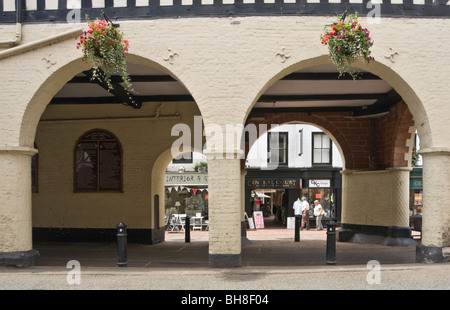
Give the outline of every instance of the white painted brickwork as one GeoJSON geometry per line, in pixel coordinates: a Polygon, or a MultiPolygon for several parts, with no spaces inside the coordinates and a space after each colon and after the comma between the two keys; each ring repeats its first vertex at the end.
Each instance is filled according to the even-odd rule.
{"type": "Polygon", "coordinates": [[[405,227],[409,226],[409,170],[405,169],[390,169],[381,171],[347,171],[342,172],[343,180],[343,199],[342,204],[346,206],[342,211],[342,223],[365,225],[380,226],[396,226],[405,227]]]}
{"type": "MultiPolygon", "coordinates": [[[[168,122],[127,125],[118,123],[114,128],[108,122],[59,126],[40,123],[40,119],[53,96],[74,76],[90,66],[81,62],[81,52],[75,48],[76,40],[72,37],[57,42],[0,59],[0,172],[0,231],[8,231],[8,235],[0,234],[0,252],[28,249],[31,243],[31,210],[33,210],[33,224],[47,226],[49,219],[73,228],[72,219],[81,218],[93,211],[72,204],[76,199],[72,186],[72,142],[65,150],[67,154],[54,153],[60,160],[44,162],[57,179],[47,178],[46,187],[60,189],[60,195],[40,196],[31,207],[29,179],[30,162],[16,148],[21,147],[32,148],[35,138],[50,142],[52,148],[42,153],[58,149],[58,139],[50,140],[52,133],[60,132],[72,140],[77,138],[86,130],[99,126],[112,131],[124,145],[124,181],[127,196],[136,198],[127,212],[114,204],[114,196],[103,199],[95,198],[96,208],[124,212],[133,227],[146,228],[153,222],[150,216],[153,193],[162,191],[162,185],[153,181],[154,164],[171,143],[168,130],[173,123],[168,122]],[[140,141],[128,139],[137,134],[149,143],[140,159],[129,155],[143,145],[140,141]],[[138,162],[143,162],[140,176],[136,174],[138,162]],[[51,166],[56,162],[67,166],[51,166]],[[48,66],[47,58],[51,59],[52,65],[48,66]],[[49,205],[56,206],[51,211],[49,205]]],[[[154,67],[170,74],[181,82],[195,99],[205,124],[243,124],[256,99],[275,82],[287,74],[315,65],[330,64],[326,48],[320,45],[319,36],[324,26],[335,19],[330,17],[287,17],[240,17],[233,20],[226,18],[166,19],[121,22],[120,28],[131,44],[129,61],[140,65],[154,67]],[[283,47],[291,57],[283,63],[276,55],[283,47]],[[166,60],[169,48],[178,55],[172,63],[166,60]]],[[[393,87],[401,95],[414,117],[423,148],[435,152],[440,149],[439,156],[424,154],[424,205],[436,206],[442,214],[450,214],[449,168],[450,148],[450,93],[448,87],[450,64],[446,59],[450,46],[450,41],[444,40],[439,29],[449,29],[450,19],[387,18],[370,26],[375,42],[373,53],[377,61],[371,64],[357,63],[359,67],[379,76],[393,87]],[[393,50],[398,53],[393,63],[388,56],[393,50]]],[[[398,209],[407,200],[407,172],[394,170],[386,172],[359,172],[346,175],[343,181],[348,190],[344,195],[345,218],[351,223],[374,225],[405,225],[405,208],[398,209]],[[372,190],[361,193],[363,183],[372,190]],[[380,212],[374,212],[371,207],[380,208],[380,212]],[[381,200],[383,207],[376,204],[381,200]]],[[[242,210],[240,160],[211,160],[209,167],[211,231],[210,254],[236,254],[240,252],[242,210]]],[[[425,245],[448,246],[449,218],[435,215],[439,211],[430,209],[431,214],[424,222],[427,234],[421,243],[425,245]]],[[[79,27],[79,24],[38,24],[24,26],[22,45],[79,27]]],[[[96,221],[92,218],[86,226],[117,224],[118,214],[113,212],[96,221]]],[[[12,26],[0,26],[0,41],[11,39],[12,26]]],[[[94,195],[86,194],[83,203],[94,195]]]]}

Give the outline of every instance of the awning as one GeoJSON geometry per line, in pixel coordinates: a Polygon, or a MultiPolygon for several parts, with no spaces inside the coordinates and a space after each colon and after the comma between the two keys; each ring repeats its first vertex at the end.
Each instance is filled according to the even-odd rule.
{"type": "Polygon", "coordinates": [[[271,197],[267,195],[262,192],[255,192],[256,196],[259,198],[269,198],[271,197]]]}

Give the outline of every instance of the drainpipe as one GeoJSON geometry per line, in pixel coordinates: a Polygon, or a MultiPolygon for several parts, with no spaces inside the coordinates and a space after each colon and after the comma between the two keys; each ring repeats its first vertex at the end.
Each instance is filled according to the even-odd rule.
{"type": "Polygon", "coordinates": [[[22,26],[21,24],[22,20],[21,15],[22,17],[22,1],[24,0],[16,0],[16,32],[15,39],[10,41],[6,41],[0,42],[0,47],[11,47],[15,46],[21,42],[22,36],[22,26]]]}

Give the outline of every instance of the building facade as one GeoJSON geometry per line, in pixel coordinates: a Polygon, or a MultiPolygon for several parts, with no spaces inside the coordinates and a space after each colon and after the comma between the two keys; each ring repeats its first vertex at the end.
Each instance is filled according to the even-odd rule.
{"type": "Polygon", "coordinates": [[[184,214],[190,217],[200,216],[206,225],[208,217],[208,182],[207,159],[203,154],[194,152],[180,154],[178,158],[174,158],[167,168],[165,178],[165,217],[167,222],[172,214],[184,214]]]}
{"type": "Polygon", "coordinates": [[[2,108],[0,114],[0,260],[24,265],[36,263],[39,254],[33,249],[33,228],[52,236],[58,230],[101,235],[114,229],[118,222],[125,222],[136,239],[160,241],[164,233],[165,175],[167,166],[180,152],[172,152],[173,143],[180,137],[171,132],[179,123],[193,130],[191,151],[202,151],[208,158],[209,257],[211,267],[239,267],[241,260],[241,231],[245,206],[245,161],[248,145],[243,150],[238,143],[224,143],[224,138],[234,136],[239,126],[274,124],[301,122],[315,125],[327,133],[342,155],[342,226],[347,240],[356,235],[376,234],[391,238],[408,238],[409,179],[414,131],[420,136],[423,165],[423,237],[417,249],[417,260],[426,262],[442,260],[444,247],[450,246],[450,213],[446,201],[450,200],[450,92],[448,88],[450,65],[446,58],[450,45],[437,30],[450,27],[450,2],[400,1],[372,4],[365,1],[327,2],[289,0],[97,1],[24,1],[2,0],[0,4],[0,104],[2,108]],[[132,105],[122,96],[118,84],[115,92],[106,92],[99,84],[90,82],[91,64],[81,61],[82,53],[76,47],[75,37],[87,30],[84,16],[101,18],[102,11],[117,24],[130,43],[128,66],[136,93],[132,105]],[[360,80],[340,78],[319,38],[325,25],[333,23],[346,9],[359,14],[370,29],[375,43],[372,49],[376,62],[353,64],[364,73],[360,80]],[[38,153],[38,171],[32,191],[31,158],[38,153]],[[77,171],[77,159],[86,160],[77,171]],[[201,128],[195,118],[202,117],[201,128]]]}
{"type": "MultiPolygon", "coordinates": [[[[245,212],[253,218],[253,212],[261,210],[263,205],[274,216],[274,220],[285,227],[289,227],[288,218],[294,217],[293,203],[304,196],[308,201],[312,210],[316,199],[325,210],[324,223],[333,217],[340,223],[341,217],[342,178],[340,172],[342,168],[342,161],[339,151],[330,138],[320,129],[311,125],[299,124],[285,124],[275,128],[264,134],[254,143],[247,156],[246,163],[245,190],[245,212]],[[259,192],[267,196],[262,199],[258,199],[259,192]]],[[[310,227],[315,227],[314,212],[310,212],[310,227]]]]}

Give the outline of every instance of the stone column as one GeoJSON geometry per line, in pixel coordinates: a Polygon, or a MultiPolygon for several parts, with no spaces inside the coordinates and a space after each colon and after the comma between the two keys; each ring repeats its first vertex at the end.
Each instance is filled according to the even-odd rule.
{"type": "Polygon", "coordinates": [[[208,161],[209,217],[209,265],[213,268],[241,267],[241,224],[242,218],[241,195],[241,177],[240,160],[238,156],[234,156],[235,158],[229,160],[230,154],[210,154],[208,156],[208,161]]]}
{"type": "Polygon", "coordinates": [[[423,182],[422,235],[421,244],[417,247],[416,258],[418,262],[430,263],[442,261],[444,259],[443,252],[443,248],[450,246],[450,149],[446,148],[429,148],[420,150],[423,160],[423,182]]]}
{"type": "Polygon", "coordinates": [[[32,214],[31,191],[31,156],[38,151],[34,149],[25,147],[0,147],[0,169],[2,176],[0,179],[0,264],[23,266],[37,265],[39,261],[39,253],[32,249],[32,214]]]}
{"type": "Polygon", "coordinates": [[[343,178],[342,199],[342,229],[339,233],[339,240],[367,243],[377,243],[391,245],[410,245],[414,242],[411,238],[411,231],[409,227],[409,175],[410,169],[402,168],[389,168],[391,169],[372,171],[352,171],[346,170],[342,171],[343,178]]]}

